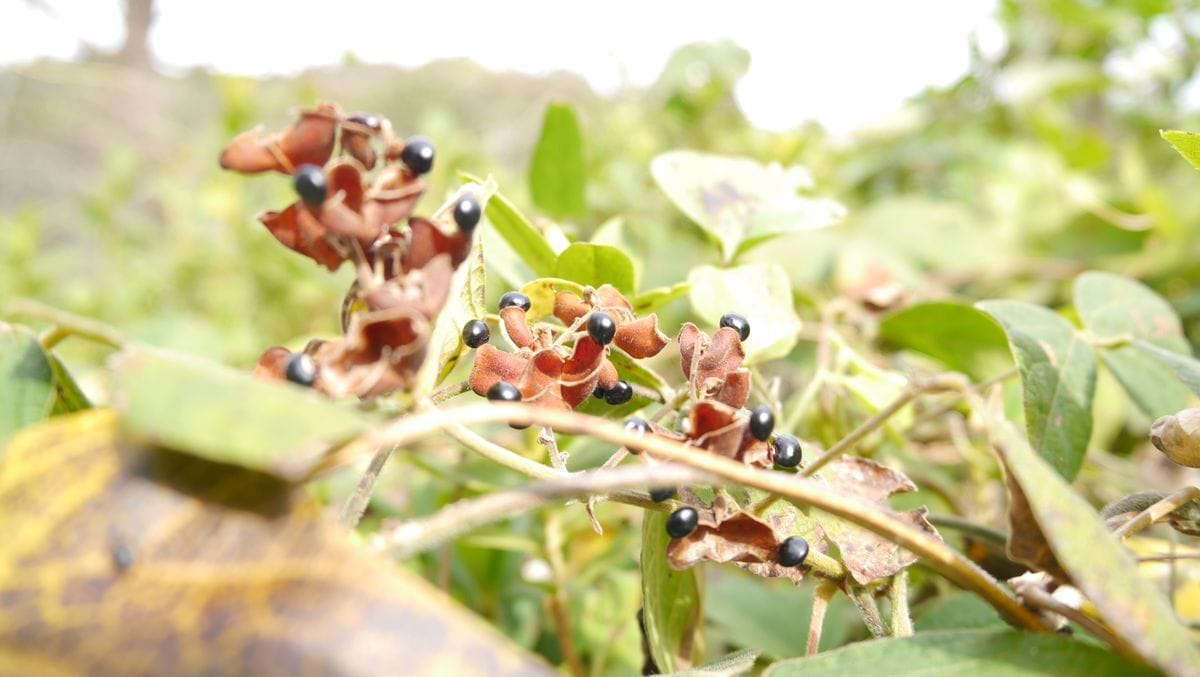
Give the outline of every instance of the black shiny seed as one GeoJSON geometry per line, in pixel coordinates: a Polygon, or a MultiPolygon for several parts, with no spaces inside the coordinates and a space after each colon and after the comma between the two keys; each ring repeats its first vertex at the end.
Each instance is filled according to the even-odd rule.
{"type": "Polygon", "coordinates": [[[749,422],[749,428],[752,435],[757,439],[761,441],[768,440],[773,430],[774,424],[774,417],[769,407],[760,404],[751,411],[749,422]]]}
{"type": "Polygon", "coordinates": [[[639,417],[633,417],[628,419],[624,423],[624,427],[632,432],[644,434],[649,431],[649,424],[643,419],[639,417]]]}
{"type": "Polygon", "coordinates": [[[588,334],[593,340],[602,345],[607,345],[612,342],[616,331],[616,325],[613,319],[607,313],[599,312],[593,312],[590,316],[587,323],[587,328],[588,334]]]}
{"type": "Polygon", "coordinates": [[[781,566],[790,567],[795,567],[803,564],[809,552],[809,546],[806,540],[798,536],[794,536],[786,539],[779,545],[777,555],[778,562],[781,566]]]}
{"type": "Polygon", "coordinates": [[[649,490],[649,496],[654,502],[659,503],[669,500],[676,495],[676,490],[673,488],[658,488],[649,490]]]}
{"type": "Polygon", "coordinates": [[[422,136],[413,136],[406,140],[400,158],[403,163],[415,174],[420,175],[427,173],[432,169],[435,157],[435,148],[430,140],[422,136]]]}
{"type": "Polygon", "coordinates": [[[614,386],[605,393],[605,401],[610,405],[620,405],[628,402],[632,399],[633,393],[632,387],[625,380],[618,380],[614,386]]]}
{"type": "Polygon", "coordinates": [[[490,338],[490,330],[486,323],[480,320],[470,320],[464,325],[461,336],[464,343],[471,348],[477,348],[489,342],[490,338]]]}
{"type": "Polygon", "coordinates": [[[479,222],[481,217],[481,208],[479,202],[473,197],[468,195],[463,197],[456,203],[453,214],[455,222],[460,230],[467,232],[472,232],[479,222]]]}
{"type": "Polygon", "coordinates": [[[499,307],[502,311],[505,307],[516,306],[527,312],[531,309],[531,301],[528,296],[516,291],[511,291],[504,294],[499,301],[499,307]]]}
{"type": "Polygon", "coordinates": [[[311,387],[315,381],[316,377],[316,365],[310,356],[305,353],[297,353],[290,358],[286,364],[285,369],[285,376],[288,381],[307,387],[311,387]]]}
{"type": "Polygon", "coordinates": [[[597,399],[603,400],[606,399],[607,391],[597,384],[593,392],[592,396],[597,399]]]}
{"type": "Polygon", "coordinates": [[[719,324],[721,328],[728,327],[734,329],[738,334],[741,341],[746,341],[750,334],[750,325],[748,321],[744,316],[734,313],[727,313],[721,317],[719,324]]]}
{"type": "Polygon", "coordinates": [[[499,381],[489,388],[486,395],[487,399],[492,401],[521,402],[521,392],[514,386],[504,381],[499,381]]]}
{"type": "Polygon", "coordinates": [[[293,176],[293,185],[298,195],[305,204],[311,207],[319,206],[325,201],[328,189],[326,175],[320,167],[310,164],[305,164],[297,168],[293,176]]]}
{"type": "Polygon", "coordinates": [[[690,507],[683,507],[676,510],[670,514],[666,522],[666,530],[669,536],[676,539],[686,537],[692,533],[696,528],[698,524],[698,514],[696,510],[690,507]]]}
{"type": "Polygon", "coordinates": [[[781,434],[775,436],[772,442],[774,453],[774,463],[778,466],[788,468],[793,468],[799,465],[802,457],[802,450],[798,439],[790,435],[781,434]]]}
{"type": "Polygon", "coordinates": [[[347,121],[359,124],[373,130],[379,130],[381,125],[378,117],[374,115],[365,113],[358,113],[348,117],[347,121]]]}

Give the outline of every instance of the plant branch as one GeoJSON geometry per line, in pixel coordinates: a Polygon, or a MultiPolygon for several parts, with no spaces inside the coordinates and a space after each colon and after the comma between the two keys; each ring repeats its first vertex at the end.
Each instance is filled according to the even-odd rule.
{"type": "Polygon", "coordinates": [[[946,528],[957,531],[1000,546],[1006,546],[1008,538],[1004,533],[956,515],[938,514],[929,514],[926,519],[934,526],[940,528],[946,528]]]}
{"type": "Polygon", "coordinates": [[[912,621],[909,609],[908,592],[908,574],[907,569],[902,569],[892,577],[892,583],[890,592],[891,610],[891,635],[897,637],[910,637],[913,633],[912,621]]]}
{"type": "Polygon", "coordinates": [[[1113,533],[1119,540],[1138,533],[1188,503],[1200,497],[1200,487],[1190,486],[1173,493],[1146,508],[1132,519],[1115,529],[1113,533]]]}
{"type": "MultiPolygon", "coordinates": [[[[485,525],[503,520],[558,500],[599,495],[612,495],[623,490],[650,488],[661,485],[719,483],[719,479],[707,473],[677,464],[664,464],[652,466],[635,466],[575,473],[505,491],[456,502],[427,517],[387,525],[371,538],[370,545],[377,550],[386,550],[401,559],[427,551],[485,525]]],[[[641,507],[658,507],[643,494],[625,496],[636,496],[641,507]]]]}
{"type": "Polygon", "coordinates": [[[390,456],[399,447],[391,447],[381,449],[375,453],[354,492],[345,502],[339,515],[339,523],[347,529],[354,529],[359,523],[367,508],[374,486],[383,467],[390,456]]]}
{"type": "Polygon", "coordinates": [[[838,590],[837,584],[827,580],[820,582],[813,592],[814,596],[806,649],[806,656],[812,656],[818,654],[823,628],[823,624],[829,603],[838,590]]]}
{"type": "Polygon", "coordinates": [[[430,402],[434,405],[438,405],[458,395],[470,390],[470,385],[468,381],[464,380],[450,385],[444,386],[431,394],[429,398],[430,402]]]}
{"type": "Polygon", "coordinates": [[[856,607],[866,626],[874,638],[888,637],[888,633],[885,627],[877,605],[871,593],[860,587],[847,584],[844,588],[847,595],[856,607]]]}
{"type": "Polygon", "coordinates": [[[127,340],[114,328],[96,320],[80,316],[28,299],[23,298],[12,301],[6,308],[6,314],[24,316],[47,320],[54,325],[39,337],[39,343],[46,349],[52,348],[66,338],[76,336],[117,349],[123,348],[127,340]]]}
{"type": "MultiPolygon", "coordinates": [[[[885,538],[925,559],[931,568],[962,587],[975,592],[1015,625],[1037,630],[1046,630],[1042,621],[1022,606],[982,569],[939,540],[897,519],[892,512],[854,498],[844,496],[813,480],[790,474],[758,469],[655,435],[640,435],[615,422],[574,412],[553,410],[514,403],[489,402],[448,409],[427,411],[400,419],[366,434],[329,454],[310,474],[321,474],[384,446],[403,445],[443,428],[457,439],[463,437],[464,424],[503,421],[517,424],[546,425],[570,434],[583,434],[615,444],[648,452],[662,460],[675,461],[709,473],[729,482],[778,494],[799,505],[811,506],[845,519],[885,538]]],[[[560,476],[554,470],[497,447],[501,453],[488,452],[506,465],[531,476],[560,476]],[[526,463],[536,469],[529,472],[526,463]]],[[[480,449],[492,443],[479,437],[480,449]]]]}

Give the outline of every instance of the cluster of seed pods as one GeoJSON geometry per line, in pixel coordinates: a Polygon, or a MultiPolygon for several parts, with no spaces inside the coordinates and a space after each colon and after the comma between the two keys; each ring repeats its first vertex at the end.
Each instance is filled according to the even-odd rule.
{"type": "Polygon", "coordinates": [[[329,341],[311,341],[303,351],[294,354],[279,345],[266,350],[254,372],[260,377],[289,380],[335,397],[374,397],[408,387],[424,359],[433,325],[450,292],[452,275],[470,252],[472,234],[481,217],[483,204],[468,191],[432,219],[412,215],[426,187],[420,178],[434,167],[435,147],[423,137],[398,138],[386,117],[373,114],[344,114],[336,104],[322,102],[312,109],[301,111],[288,130],[264,136],[258,128],[238,135],[220,155],[221,167],[247,174],[274,172],[290,176],[298,199],[282,211],[265,211],[257,218],[280,243],[333,272],[348,260],[355,266],[357,276],[343,311],[343,337],[329,341]]]}

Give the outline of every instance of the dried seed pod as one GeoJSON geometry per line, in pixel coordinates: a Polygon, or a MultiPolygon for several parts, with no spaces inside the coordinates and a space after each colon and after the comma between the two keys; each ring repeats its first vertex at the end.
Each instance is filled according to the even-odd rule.
{"type": "Polygon", "coordinates": [[[1170,459],[1178,464],[1190,467],[1200,467],[1200,408],[1189,408],[1172,415],[1164,416],[1155,421],[1151,428],[1150,435],[1152,443],[1170,459]]]}

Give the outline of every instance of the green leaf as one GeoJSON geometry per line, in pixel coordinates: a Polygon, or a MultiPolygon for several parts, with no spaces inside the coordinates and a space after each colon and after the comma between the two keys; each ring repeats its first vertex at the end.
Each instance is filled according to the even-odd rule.
{"type": "Polygon", "coordinates": [[[49,359],[33,333],[27,329],[0,323],[0,445],[15,432],[50,415],[57,399],[54,382],[54,370],[49,359]]]}
{"type": "Polygon", "coordinates": [[[843,218],[845,211],[842,205],[833,200],[802,197],[797,191],[812,188],[812,178],[804,168],[796,166],[785,169],[776,165],[765,166],[750,158],[715,155],[688,151],[671,151],[658,156],[651,162],[651,172],[662,191],[719,246],[725,261],[731,261],[742,251],[777,236],[792,232],[828,227],[843,218]]]}
{"type": "Polygon", "coordinates": [[[773,664],[763,673],[764,677],[867,675],[884,674],[893,677],[984,675],[991,677],[1006,677],[1084,675],[1091,677],[1132,677],[1136,675],[1155,675],[1155,671],[1091,644],[1063,637],[1006,630],[961,630],[918,634],[907,638],[891,638],[862,642],[811,657],[786,660],[773,664]]]}
{"type": "Polygon", "coordinates": [[[145,349],[130,349],[121,355],[116,368],[114,398],[124,430],[131,436],[203,458],[266,472],[292,481],[304,479],[329,447],[347,441],[368,429],[370,419],[352,407],[341,405],[299,386],[253,378],[250,374],[188,356],[145,349]]]}
{"type": "Polygon", "coordinates": [[[56,400],[51,413],[52,416],[69,413],[91,408],[91,404],[74,379],[56,355],[52,351],[45,353],[54,374],[53,378],[56,391],[56,400]]]}
{"type": "Polygon", "coordinates": [[[1008,627],[993,607],[974,594],[966,593],[952,593],[948,595],[941,595],[933,601],[917,610],[914,617],[914,627],[918,633],[939,630],[956,630],[994,628],[1004,628],[1008,627]]]}
{"type": "Polygon", "coordinates": [[[1190,356],[1178,354],[1164,349],[1156,345],[1147,342],[1134,340],[1133,346],[1144,353],[1153,357],[1170,368],[1174,374],[1193,394],[1200,395],[1200,362],[1190,356]]]}
{"type": "MultiPolygon", "coordinates": [[[[484,212],[486,219],[521,259],[538,276],[552,276],[557,258],[556,254],[541,232],[533,226],[527,218],[519,212],[507,197],[497,191],[488,202],[484,212]]],[[[482,183],[484,182],[468,174],[460,172],[460,176],[466,180],[482,183]]]]}
{"type": "Polygon", "coordinates": [[[1200,169],[1200,134],[1175,130],[1160,130],[1161,137],[1172,145],[1174,149],[1196,169],[1200,169]]]}
{"type": "Polygon", "coordinates": [[[753,667],[759,656],[759,652],[752,650],[743,650],[697,667],[672,673],[663,677],[732,677],[748,673],[753,667]]]}
{"type": "Polygon", "coordinates": [[[550,215],[559,219],[585,213],[585,172],[582,135],[576,115],[572,107],[564,103],[551,103],[546,109],[540,138],[534,152],[529,177],[532,198],[535,205],[550,215]]]}
{"type": "Polygon", "coordinates": [[[634,293],[635,276],[634,267],[630,258],[621,250],[612,246],[586,243],[573,243],[559,254],[555,266],[554,276],[597,288],[604,284],[611,284],[624,294],[634,293]]]}
{"type": "MultiPolygon", "coordinates": [[[[708,621],[714,625],[737,646],[760,651],[768,658],[779,659],[805,654],[807,639],[805,631],[809,622],[813,600],[814,585],[806,580],[800,588],[787,581],[765,580],[734,571],[724,572],[719,577],[714,576],[706,590],[705,613],[708,621]]],[[[833,598],[827,611],[820,645],[823,650],[835,648],[845,642],[858,617],[846,597],[840,594],[833,598]]]]}
{"type": "Polygon", "coordinates": [[[889,314],[880,323],[879,336],[892,345],[928,355],[951,369],[965,373],[979,381],[996,375],[1008,366],[1007,341],[1003,330],[990,316],[969,305],[946,301],[937,301],[916,304],[889,314]]]}
{"type": "Polygon", "coordinates": [[[583,297],[583,286],[576,282],[553,277],[546,277],[537,279],[523,286],[520,291],[531,299],[531,308],[526,314],[527,320],[534,321],[552,315],[556,296],[558,292],[569,292],[583,297]]]}
{"type": "Polygon", "coordinates": [[[617,370],[620,378],[634,384],[641,385],[660,393],[668,386],[666,380],[661,376],[619,350],[611,350],[608,356],[609,360],[617,370]]]}
{"type": "MultiPolygon", "coordinates": [[[[1074,283],[1074,303],[1085,328],[1098,339],[1113,341],[1135,341],[1151,344],[1163,350],[1190,357],[1190,348],[1184,336],[1180,320],[1171,306],[1155,292],[1139,282],[1111,273],[1091,271],[1080,275],[1074,283]]],[[[1098,349],[1099,356],[1139,408],[1152,417],[1173,413],[1187,406],[1191,398],[1187,389],[1177,378],[1169,365],[1134,345],[1118,345],[1098,349]]]]}
{"type": "Polygon", "coordinates": [[[749,338],[744,344],[748,364],[785,356],[795,346],[801,323],[794,309],[790,281],[784,268],[774,264],[753,264],[723,270],[709,265],[692,269],[688,281],[691,285],[690,296],[693,309],[706,322],[715,327],[724,313],[736,312],[746,317],[751,327],[749,338]]]}
{"type": "Polygon", "coordinates": [[[642,292],[632,299],[633,311],[636,315],[643,315],[656,311],[677,299],[685,296],[690,292],[691,286],[688,282],[680,282],[667,287],[659,287],[642,292]]]}
{"type": "Polygon", "coordinates": [[[695,636],[701,621],[701,595],[694,568],[678,571],[670,568],[667,562],[666,551],[669,539],[665,529],[667,513],[647,510],[643,517],[641,562],[643,603],[643,622],[648,646],[660,673],[674,672],[682,668],[681,659],[688,665],[692,664],[696,647],[695,636]]]}
{"type": "Polygon", "coordinates": [[[1001,321],[1022,379],[1027,430],[1031,444],[1064,478],[1073,479],[1080,468],[1092,430],[1092,407],[1096,376],[1096,366],[1091,347],[1067,321],[1048,309],[1018,301],[984,301],[976,306],[1001,321]]]}
{"type": "Polygon", "coordinates": [[[1014,513],[1018,519],[1010,519],[1010,533],[1033,537],[1040,531],[1057,564],[1094,605],[1105,623],[1145,660],[1171,674],[1194,674],[1195,666],[1200,665],[1200,653],[1160,588],[1139,574],[1137,562],[1128,549],[1113,536],[1093,507],[1042,459],[1038,457],[1011,424],[1001,418],[991,421],[991,432],[1011,483],[1015,483],[1021,493],[1014,502],[1023,502],[1029,512],[1014,513]],[[1030,514],[1036,523],[1014,523],[1021,519],[1028,521],[1030,514]]]}

